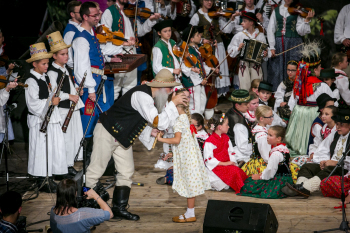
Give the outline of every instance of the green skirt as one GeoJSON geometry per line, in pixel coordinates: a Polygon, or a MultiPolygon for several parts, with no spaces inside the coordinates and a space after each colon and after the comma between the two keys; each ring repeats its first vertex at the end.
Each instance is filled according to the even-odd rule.
{"type": "Polygon", "coordinates": [[[250,176],[249,178],[245,180],[244,185],[241,189],[240,193],[236,195],[255,197],[256,198],[275,199],[279,199],[287,197],[281,190],[286,184],[287,183],[293,184],[293,180],[291,176],[289,175],[276,175],[275,177],[269,180],[253,180],[250,176]]]}
{"type": "Polygon", "coordinates": [[[254,174],[258,174],[262,173],[265,168],[266,168],[267,164],[262,158],[252,158],[246,163],[245,163],[241,169],[249,176],[253,175],[254,174]]]}
{"type": "Polygon", "coordinates": [[[310,132],[311,130],[312,124],[315,119],[319,114],[317,111],[319,107],[313,107],[296,105],[293,110],[288,126],[286,133],[286,139],[287,145],[290,150],[290,156],[295,157],[299,155],[306,155],[310,132]]]}

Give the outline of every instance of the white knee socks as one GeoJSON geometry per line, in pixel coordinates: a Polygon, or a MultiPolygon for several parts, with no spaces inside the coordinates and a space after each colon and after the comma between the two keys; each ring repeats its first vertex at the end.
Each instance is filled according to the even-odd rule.
{"type": "Polygon", "coordinates": [[[314,192],[319,190],[320,188],[320,183],[321,181],[319,177],[315,176],[310,179],[309,179],[304,182],[303,183],[303,187],[311,192],[314,192]]]}
{"type": "Polygon", "coordinates": [[[298,177],[296,184],[306,183],[304,182],[308,180],[306,177],[298,177]]]}

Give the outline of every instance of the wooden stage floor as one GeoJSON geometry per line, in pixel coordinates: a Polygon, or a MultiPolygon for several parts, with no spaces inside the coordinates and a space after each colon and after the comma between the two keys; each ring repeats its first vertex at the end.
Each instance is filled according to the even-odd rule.
{"type": "MultiPolygon", "coordinates": [[[[102,223],[94,232],[112,233],[145,232],[165,233],[172,232],[202,232],[202,227],[208,199],[262,203],[267,203],[271,205],[273,210],[277,217],[279,224],[278,232],[312,232],[315,230],[320,230],[339,227],[341,219],[341,211],[332,208],[338,205],[339,200],[332,198],[323,198],[320,192],[307,199],[288,198],[276,200],[259,199],[247,197],[236,196],[233,191],[224,192],[208,191],[203,195],[196,199],[196,211],[197,222],[187,224],[173,223],[171,217],[182,214],[186,211],[186,199],[173,192],[170,186],[156,184],[156,179],[165,174],[165,170],[155,169],[154,166],[161,152],[162,147],[159,142],[153,151],[147,151],[141,143],[137,141],[134,147],[135,173],[133,179],[136,182],[142,182],[145,186],[133,186],[129,202],[130,206],[129,210],[140,215],[140,220],[136,222],[124,220],[121,221],[113,220],[102,223]]],[[[53,205],[52,197],[48,194],[41,193],[37,199],[23,203],[22,215],[27,216],[27,223],[31,223],[42,220],[49,219],[48,213],[53,205]]],[[[9,158],[10,176],[17,175],[12,172],[24,174],[27,172],[27,150],[24,143],[15,143],[12,147],[16,153],[9,158]]],[[[21,185],[18,183],[24,183],[27,181],[21,181],[10,178],[11,184],[10,189],[17,190],[21,185]]],[[[27,229],[43,228],[50,223],[47,221],[42,223],[31,226],[27,229]]],[[[3,160],[0,166],[0,171],[4,171],[4,165],[3,160]]],[[[5,191],[4,186],[0,186],[0,194],[5,191]]],[[[110,196],[112,196],[113,189],[109,189],[110,196]]],[[[0,178],[0,183],[4,183],[4,178],[0,178]]],[[[26,186],[31,186],[28,180],[26,186]]],[[[350,215],[350,211],[346,212],[350,215]]]]}

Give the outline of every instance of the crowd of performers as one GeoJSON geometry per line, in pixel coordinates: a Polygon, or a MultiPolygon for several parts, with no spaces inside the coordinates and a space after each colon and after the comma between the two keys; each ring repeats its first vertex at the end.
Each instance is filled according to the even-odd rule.
{"type": "MultiPolygon", "coordinates": [[[[87,161],[86,186],[95,189],[100,186],[99,180],[105,171],[109,160],[113,158],[117,173],[112,202],[113,216],[131,220],[139,220],[139,215],[130,213],[127,209],[134,170],[133,145],[137,137],[149,151],[156,140],[163,144],[164,150],[155,166],[166,170],[166,174],[156,180],[157,184],[170,185],[180,195],[187,198],[187,212],[172,219],[176,222],[195,222],[195,197],[210,189],[220,191],[231,188],[239,195],[261,198],[282,198],[299,195],[307,197],[320,188],[325,196],[340,197],[340,167],[327,182],[322,182],[330,173],[349,146],[350,118],[350,97],[349,80],[347,75],[348,59],[346,54],[337,51],[332,57],[332,67],[321,69],[321,48],[317,42],[302,43],[302,36],[311,32],[310,22],[316,13],[312,10],[302,17],[291,13],[287,10],[296,5],[296,0],[282,0],[278,6],[260,0],[255,7],[253,0],[245,0],[242,9],[232,12],[228,18],[217,12],[216,18],[209,14],[214,4],[214,0],[201,0],[184,6],[173,0],[167,5],[161,0],[159,4],[159,13],[153,13],[146,20],[139,17],[128,17],[124,11],[137,1],[120,0],[114,1],[108,0],[109,7],[103,13],[96,2],[69,2],[67,8],[70,20],[62,35],[58,31],[47,35],[49,50],[41,43],[30,45],[30,58],[26,61],[33,66],[26,81],[25,98],[28,109],[29,145],[28,174],[37,177],[38,186],[45,192],[55,192],[57,186],[52,177],[61,175],[65,177],[74,176],[78,172],[73,168],[75,160],[82,160],[82,150],[77,154],[84,131],[86,132],[87,150],[87,161]],[[105,62],[117,63],[123,61],[123,54],[141,53],[135,44],[154,28],[159,38],[151,50],[151,67],[153,74],[152,80],[139,86],[143,65],[129,72],[104,76],[105,62]],[[238,59],[233,70],[226,57],[238,58],[247,40],[268,44],[268,48],[260,54],[261,62],[238,59]],[[228,95],[233,106],[225,113],[215,113],[214,108],[208,108],[209,96],[205,89],[207,85],[215,97],[228,95]],[[97,28],[100,24],[113,32],[123,32],[125,40],[119,46],[111,42],[100,43],[96,36],[97,28]],[[172,38],[172,27],[181,30],[179,36],[186,44],[184,56],[178,56],[172,51],[183,49],[172,38]],[[49,105],[55,106],[45,133],[40,130],[49,105]],[[64,123],[73,103],[73,110],[68,127],[64,128],[64,123]],[[204,57],[202,49],[213,49],[212,57],[204,57]],[[59,97],[51,96],[60,83],[62,87],[59,97]],[[189,57],[196,57],[196,63],[184,61],[189,57]],[[47,174],[49,178],[49,184],[42,184],[47,174]],[[101,95],[95,95],[100,85],[102,89],[101,95]],[[208,76],[218,77],[208,83],[208,76]],[[233,93],[228,89],[232,86],[236,87],[233,93]],[[213,60],[217,60],[220,64],[212,65],[213,60]],[[265,11],[256,11],[260,7],[264,7],[265,11]]],[[[335,28],[334,43],[350,47],[350,24],[346,24],[350,10],[350,4],[345,6],[339,14],[335,28]]],[[[6,103],[11,89],[18,85],[15,80],[0,92],[1,106],[6,103]]],[[[151,1],[138,1],[138,7],[154,8],[151,1]]],[[[0,71],[4,75],[11,74],[12,64],[7,69],[3,67],[0,71]]],[[[350,171],[348,156],[345,160],[345,172],[350,171]]],[[[346,178],[346,191],[350,190],[350,184],[346,178]]],[[[2,138],[5,126],[1,124],[2,138]]],[[[0,39],[2,45],[4,35],[0,39]]]]}

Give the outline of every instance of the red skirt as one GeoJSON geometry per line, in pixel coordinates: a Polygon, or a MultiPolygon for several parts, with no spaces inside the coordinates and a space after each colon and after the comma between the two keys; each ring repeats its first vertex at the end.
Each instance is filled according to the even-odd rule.
{"type": "Polygon", "coordinates": [[[237,193],[239,193],[241,189],[244,184],[244,182],[248,177],[244,171],[240,168],[236,166],[233,165],[225,166],[218,165],[212,170],[223,182],[231,187],[237,193]]]}
{"type": "MultiPolygon", "coordinates": [[[[341,198],[341,176],[331,176],[328,180],[327,182],[323,182],[327,179],[326,178],[321,181],[321,185],[320,186],[322,193],[325,197],[332,197],[341,198]]],[[[350,178],[346,177],[344,179],[344,184],[345,196],[348,196],[348,193],[350,189],[350,178]]]]}

